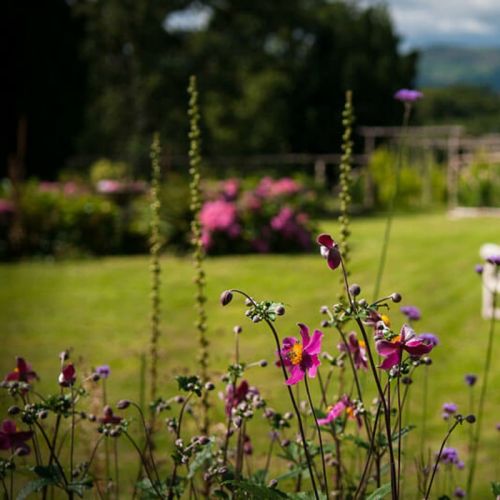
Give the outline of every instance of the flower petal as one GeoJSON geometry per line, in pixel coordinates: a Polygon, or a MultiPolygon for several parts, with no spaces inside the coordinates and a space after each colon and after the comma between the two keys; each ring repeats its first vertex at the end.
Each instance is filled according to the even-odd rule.
{"type": "Polygon", "coordinates": [[[327,262],[329,267],[333,270],[334,270],[340,265],[341,259],[340,253],[337,247],[334,247],[329,250],[327,257],[327,262]]]}
{"type": "Polygon", "coordinates": [[[317,355],[314,355],[310,357],[310,364],[307,370],[308,375],[310,378],[314,378],[317,374],[317,370],[320,364],[320,361],[317,355]]]}
{"type": "Polygon", "coordinates": [[[391,354],[400,350],[400,343],[393,343],[386,340],[380,340],[376,342],[376,349],[379,355],[386,356],[391,355],[391,354]]]}
{"type": "Polygon", "coordinates": [[[404,349],[411,355],[416,356],[420,356],[428,353],[432,350],[434,346],[426,343],[416,338],[411,340],[404,345],[404,349]]]}
{"type": "Polygon", "coordinates": [[[394,366],[400,363],[400,357],[401,359],[400,353],[396,351],[391,354],[387,357],[386,357],[379,367],[380,368],[384,370],[389,370],[394,366]]]}
{"type": "Polygon", "coordinates": [[[323,233],[317,237],[317,243],[328,248],[332,248],[335,244],[335,243],[333,239],[329,234],[323,233]]]}
{"type": "Polygon", "coordinates": [[[295,365],[292,369],[290,377],[287,379],[286,384],[289,385],[294,385],[304,379],[305,373],[300,366],[301,365],[295,365]]]}
{"type": "Polygon", "coordinates": [[[304,341],[304,352],[305,352],[311,355],[316,355],[321,353],[321,349],[322,340],[324,333],[316,329],[307,345],[304,341]]]}
{"type": "Polygon", "coordinates": [[[297,323],[298,328],[299,326],[301,336],[302,338],[302,344],[304,347],[307,346],[310,341],[309,330],[307,326],[305,324],[301,323],[297,323]]]}

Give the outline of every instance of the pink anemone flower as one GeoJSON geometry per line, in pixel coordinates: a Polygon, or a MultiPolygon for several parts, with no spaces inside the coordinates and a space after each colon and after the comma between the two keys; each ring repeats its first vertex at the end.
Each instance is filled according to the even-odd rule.
{"type": "Polygon", "coordinates": [[[330,235],[323,233],[318,236],[317,242],[320,246],[320,250],[321,254],[327,261],[329,267],[334,270],[340,265],[341,261],[341,257],[340,252],[338,246],[330,235]]]}
{"type": "Polygon", "coordinates": [[[348,339],[347,344],[341,343],[337,346],[341,352],[345,352],[349,351],[351,353],[354,365],[357,370],[362,369],[366,370],[368,367],[368,361],[365,341],[358,339],[355,332],[350,332],[348,339]]]}
{"type": "Polygon", "coordinates": [[[345,411],[348,417],[348,418],[355,419],[360,428],[362,424],[362,420],[353,403],[347,395],[344,395],[336,404],[329,407],[326,417],[322,419],[318,419],[318,425],[326,425],[330,423],[335,419],[339,417],[345,411]]]}
{"type": "Polygon", "coordinates": [[[401,362],[403,351],[407,352],[412,356],[419,357],[430,352],[434,346],[424,340],[419,338],[415,333],[408,325],[404,324],[400,331],[400,334],[389,340],[381,339],[376,341],[376,348],[378,353],[385,358],[380,366],[381,369],[388,370],[401,362]]]}
{"type": "Polygon", "coordinates": [[[19,431],[14,421],[6,418],[0,425],[0,450],[11,450],[15,452],[19,455],[26,455],[30,452],[30,448],[25,442],[32,438],[33,433],[30,431],[19,431]]]}
{"type": "Polygon", "coordinates": [[[37,374],[32,369],[31,365],[25,361],[25,359],[21,357],[16,357],[16,367],[13,371],[6,375],[4,381],[17,381],[29,383],[30,381],[38,378],[37,374]]]}
{"type": "Polygon", "coordinates": [[[302,340],[302,342],[293,337],[287,337],[283,339],[283,345],[280,351],[285,367],[290,371],[290,376],[286,382],[287,386],[296,384],[302,380],[307,372],[308,376],[312,378],[316,376],[318,366],[321,364],[318,356],[321,351],[321,346],[323,334],[320,330],[315,330],[312,336],[310,336],[308,327],[302,323],[298,323],[302,340]]]}

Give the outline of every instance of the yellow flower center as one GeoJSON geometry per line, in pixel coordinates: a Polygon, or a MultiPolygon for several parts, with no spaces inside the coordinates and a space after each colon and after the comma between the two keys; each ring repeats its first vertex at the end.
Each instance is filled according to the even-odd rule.
{"type": "Polygon", "coordinates": [[[401,341],[401,336],[399,333],[398,335],[394,337],[389,341],[392,343],[397,343],[401,341]]]}
{"type": "Polygon", "coordinates": [[[366,348],[366,344],[364,340],[359,340],[358,343],[360,348],[364,349],[366,348]]]}
{"type": "Polygon", "coordinates": [[[19,371],[20,371],[18,367],[17,366],[14,370],[14,372],[19,373],[19,371]]]}
{"type": "Polygon", "coordinates": [[[302,344],[298,343],[297,343],[293,345],[288,353],[288,358],[292,365],[299,365],[302,359],[303,348],[302,344]]]}
{"type": "Polygon", "coordinates": [[[382,313],[381,318],[382,320],[387,327],[389,327],[391,326],[391,322],[389,317],[387,315],[383,314],[382,313]]]}
{"type": "Polygon", "coordinates": [[[354,416],[354,409],[350,406],[349,405],[346,409],[346,414],[347,412],[348,417],[353,418],[354,416]]]}

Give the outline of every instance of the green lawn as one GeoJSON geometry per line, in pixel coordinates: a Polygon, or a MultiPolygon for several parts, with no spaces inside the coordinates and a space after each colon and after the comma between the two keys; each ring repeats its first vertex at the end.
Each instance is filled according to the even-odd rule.
{"type": "MultiPolygon", "coordinates": [[[[0,265],[0,313],[2,320],[2,345],[0,359],[0,374],[12,369],[15,355],[23,355],[41,375],[43,388],[53,388],[58,374],[58,352],[72,346],[80,370],[108,362],[113,372],[108,382],[112,399],[139,397],[139,356],[148,350],[149,282],[148,257],[118,257],[93,260],[58,262],[29,262],[0,265]]],[[[434,450],[448,426],[439,418],[442,402],[453,401],[466,413],[468,394],[463,379],[465,373],[481,373],[488,325],[480,316],[480,279],[474,272],[480,245],[499,237],[500,227],[499,219],[474,219],[452,220],[439,214],[397,217],[394,222],[386,273],[382,286],[383,293],[401,292],[404,303],[421,307],[423,318],[416,326],[417,331],[436,333],[442,342],[432,355],[434,363],[430,370],[429,413],[433,416],[427,433],[434,450]]],[[[235,256],[207,259],[209,336],[211,341],[211,365],[215,373],[220,374],[233,354],[232,326],[240,324],[245,328],[241,338],[243,357],[248,361],[274,357],[274,343],[263,324],[254,325],[245,318],[243,305],[239,299],[226,308],[219,307],[218,297],[223,289],[234,287],[244,289],[256,298],[280,300],[287,304],[287,313],[277,324],[281,335],[295,335],[298,320],[317,328],[321,319],[319,306],[335,302],[339,288],[339,272],[330,272],[318,254],[295,256],[235,256]]],[[[168,256],[162,258],[162,286],[161,389],[165,394],[173,387],[172,376],[177,373],[196,369],[197,344],[194,323],[192,268],[190,259],[168,256]]],[[[358,219],[352,223],[352,250],[351,279],[362,286],[362,296],[370,298],[381,242],[384,219],[358,219]]],[[[500,419],[500,368],[497,361],[500,355],[500,341],[496,338],[494,363],[486,414],[479,476],[486,482],[500,477],[494,461],[499,461],[500,434],[494,427],[500,419]]],[[[256,368],[248,372],[248,378],[257,385],[275,408],[288,408],[282,380],[273,366],[264,369],[256,368]]],[[[451,442],[465,454],[467,429],[458,429],[451,442]]],[[[417,373],[412,400],[412,413],[420,412],[420,381],[417,373]]],[[[324,349],[335,352],[338,340],[333,331],[327,331],[324,349]]],[[[394,325],[403,319],[396,306],[390,312],[394,325]]],[[[484,483],[475,498],[486,498],[490,487],[484,483]]],[[[465,486],[465,471],[455,474],[456,483],[465,486]]],[[[327,222],[322,227],[335,235],[336,223],[327,222]]],[[[415,445],[420,437],[417,429],[410,441],[415,445]]]]}

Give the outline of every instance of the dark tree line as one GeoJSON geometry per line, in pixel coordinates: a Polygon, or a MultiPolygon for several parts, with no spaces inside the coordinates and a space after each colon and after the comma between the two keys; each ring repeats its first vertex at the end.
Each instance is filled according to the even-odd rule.
{"type": "Polygon", "coordinates": [[[411,85],[416,75],[416,54],[401,55],[398,50],[399,40],[386,9],[381,6],[362,8],[355,2],[333,2],[326,0],[210,0],[193,3],[182,0],[52,0],[48,1],[8,0],[4,19],[9,50],[3,54],[9,88],[6,96],[9,112],[5,120],[7,140],[2,141],[2,158],[16,149],[15,135],[20,115],[26,117],[28,145],[26,162],[29,175],[54,176],[70,157],[85,158],[108,156],[128,160],[137,170],[147,163],[149,142],[153,131],[160,129],[165,149],[174,154],[186,153],[186,87],[189,74],[198,74],[204,129],[204,150],[207,155],[295,152],[328,152],[337,150],[341,131],[340,115],[345,90],[353,89],[358,124],[397,124],[402,111],[391,97],[397,88],[411,85]],[[208,24],[199,30],[165,29],[166,21],[174,14],[187,9],[194,12],[208,12],[208,24]]]}

